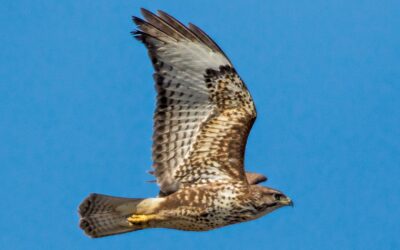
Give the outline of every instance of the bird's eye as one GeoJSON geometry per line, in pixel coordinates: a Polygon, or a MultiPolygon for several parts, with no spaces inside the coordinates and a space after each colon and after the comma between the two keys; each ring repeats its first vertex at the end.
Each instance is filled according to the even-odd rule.
{"type": "Polygon", "coordinates": [[[274,196],[275,200],[280,201],[282,197],[282,195],[280,194],[274,194],[274,196]]]}

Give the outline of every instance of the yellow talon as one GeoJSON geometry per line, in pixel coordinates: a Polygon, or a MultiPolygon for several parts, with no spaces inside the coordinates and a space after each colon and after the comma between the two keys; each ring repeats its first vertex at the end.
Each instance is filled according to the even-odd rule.
{"type": "Polygon", "coordinates": [[[147,224],[153,219],[156,218],[156,215],[133,215],[127,218],[128,222],[130,222],[132,224],[137,224],[135,225],[142,224],[140,225],[147,224]]]}

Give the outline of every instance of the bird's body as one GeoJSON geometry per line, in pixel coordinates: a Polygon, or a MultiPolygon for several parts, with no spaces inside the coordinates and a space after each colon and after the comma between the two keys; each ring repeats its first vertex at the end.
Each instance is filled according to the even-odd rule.
{"type": "Polygon", "coordinates": [[[251,201],[244,197],[250,197],[248,188],[246,184],[221,181],[210,184],[199,184],[192,187],[184,188],[166,197],[162,209],[157,212],[161,215],[167,217],[166,224],[162,223],[162,227],[196,231],[201,231],[208,230],[231,224],[235,222],[244,221],[249,216],[248,212],[251,207],[251,201]]]}
{"type": "MultiPolygon", "coordinates": [[[[121,211],[127,206],[127,215],[123,217],[126,224],[126,229],[165,228],[193,231],[205,231],[218,228],[224,226],[255,219],[284,205],[270,206],[262,200],[264,192],[271,192],[270,189],[257,185],[248,185],[248,183],[227,181],[218,181],[210,184],[198,184],[183,188],[174,193],[164,197],[141,199],[139,204],[133,210],[129,205],[129,200],[120,207],[121,211]]],[[[81,206],[81,214],[85,215],[86,211],[90,211],[90,205],[95,204],[103,204],[98,200],[107,201],[109,197],[103,195],[93,194],[81,206]]],[[[104,221],[106,226],[109,223],[104,221]]],[[[117,197],[110,197],[114,199],[117,197]]],[[[113,217],[110,224],[112,224],[113,217]]]]}
{"type": "Polygon", "coordinates": [[[99,237],[148,228],[169,228],[194,231],[203,231],[258,218],[280,207],[291,204],[291,200],[280,192],[257,184],[267,179],[263,175],[244,172],[244,155],[247,138],[256,117],[256,111],[252,98],[245,85],[228,59],[219,47],[199,28],[191,24],[188,28],[169,15],[160,11],[158,16],[142,9],[146,21],[134,17],[134,21],[140,29],[134,33],[135,37],[146,45],[155,70],[154,76],[157,93],[157,107],[154,118],[153,152],[154,174],[160,187],[160,193],[157,198],[141,199],[120,198],[96,194],[89,196],[80,206],[79,211],[81,218],[80,226],[90,237],[99,237]]]}
{"type": "Polygon", "coordinates": [[[202,231],[214,229],[224,226],[255,219],[271,211],[268,206],[264,206],[259,202],[262,195],[262,187],[258,186],[250,186],[246,183],[221,181],[210,184],[204,184],[194,185],[193,187],[185,188],[171,195],[166,197],[162,205],[155,212],[166,219],[153,226],[160,227],[194,231],[202,231]]]}

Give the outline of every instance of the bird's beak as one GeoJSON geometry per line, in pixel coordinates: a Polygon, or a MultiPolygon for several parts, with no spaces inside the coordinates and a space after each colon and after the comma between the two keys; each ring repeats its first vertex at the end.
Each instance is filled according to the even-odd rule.
{"type": "Polygon", "coordinates": [[[289,197],[286,197],[282,199],[281,198],[280,202],[282,205],[294,207],[294,203],[293,202],[289,197]]]}

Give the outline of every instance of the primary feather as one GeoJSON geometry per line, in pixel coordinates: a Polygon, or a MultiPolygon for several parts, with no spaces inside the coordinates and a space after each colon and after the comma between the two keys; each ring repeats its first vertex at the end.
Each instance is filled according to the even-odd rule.
{"type": "Polygon", "coordinates": [[[244,179],[243,160],[247,137],[256,116],[255,108],[251,97],[245,85],[236,72],[228,59],[216,43],[199,28],[192,24],[188,28],[166,13],[162,12],[157,16],[146,10],[141,10],[145,19],[133,18],[139,29],[134,35],[147,46],[155,71],[154,76],[157,93],[157,106],[154,117],[153,156],[155,175],[163,193],[175,192],[181,186],[216,179],[244,179]]]}
{"type": "Polygon", "coordinates": [[[157,198],[132,199],[93,194],[83,201],[79,209],[81,227],[90,237],[98,237],[150,228],[170,228],[182,230],[203,231],[255,219],[283,206],[292,204],[291,200],[278,190],[256,185],[267,180],[265,176],[244,171],[244,155],[248,136],[256,117],[256,111],[251,95],[229,60],[221,49],[208,35],[192,23],[187,27],[169,15],[161,11],[156,15],[142,8],[144,20],[136,17],[132,18],[139,28],[133,33],[136,38],[145,44],[154,67],[154,78],[157,94],[157,106],[154,114],[153,159],[154,174],[160,187],[160,194],[157,198]]]}

